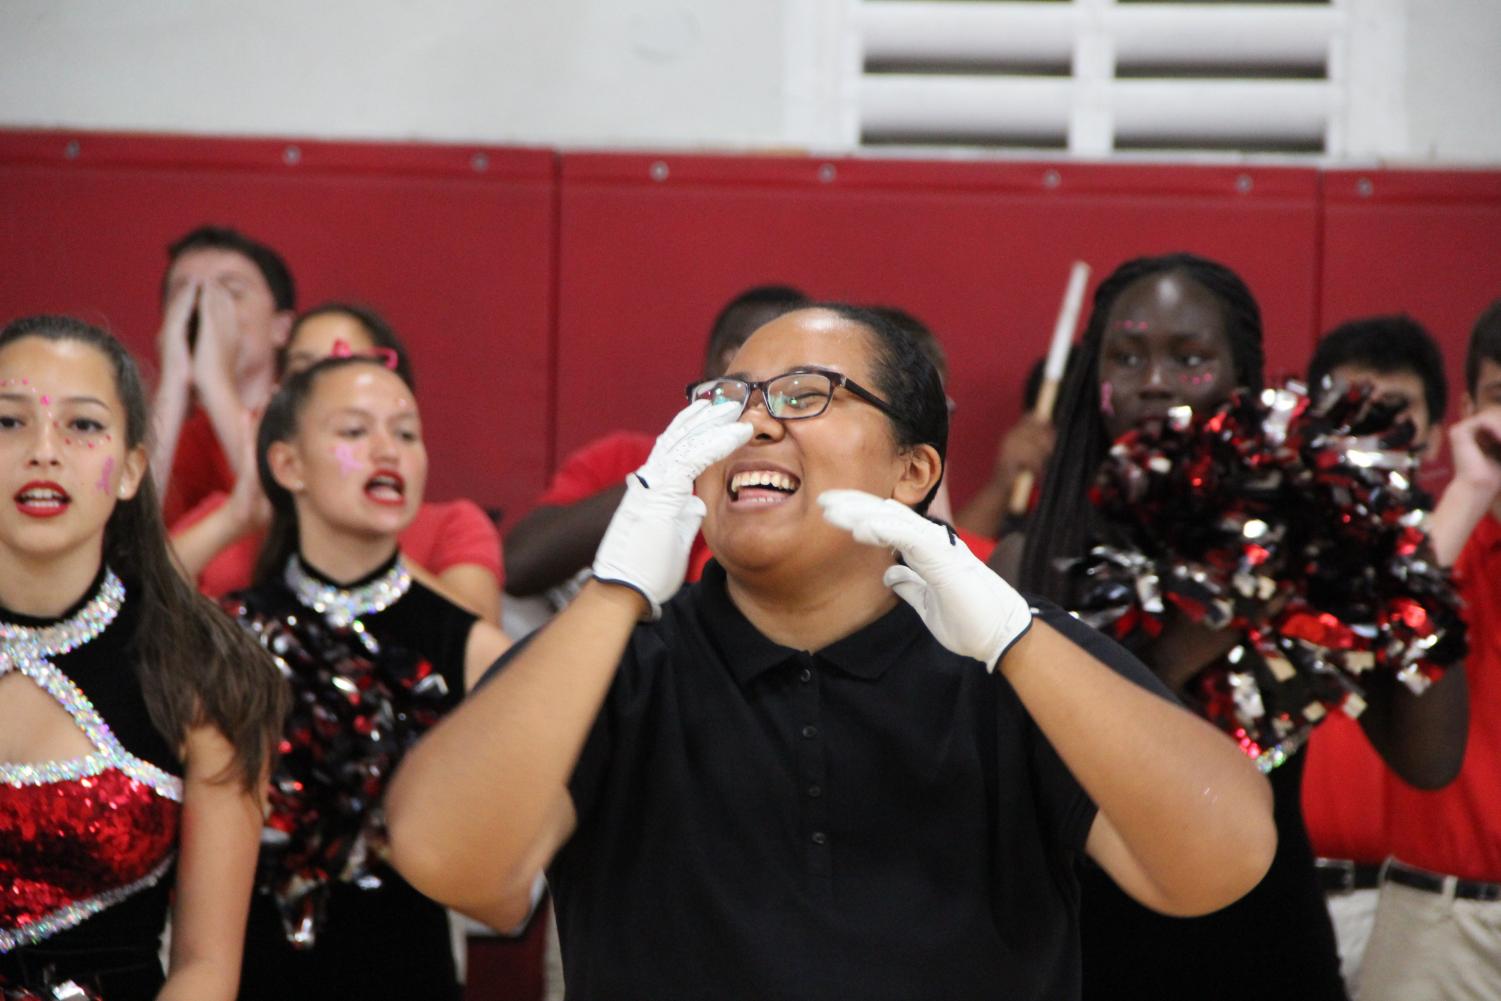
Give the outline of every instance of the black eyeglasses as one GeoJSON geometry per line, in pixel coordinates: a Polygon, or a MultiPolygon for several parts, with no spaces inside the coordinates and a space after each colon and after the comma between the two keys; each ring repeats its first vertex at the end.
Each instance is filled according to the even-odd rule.
{"type": "Polygon", "coordinates": [[[825,412],[837,387],[842,387],[894,419],[898,416],[887,402],[841,373],[817,368],[803,368],[757,382],[725,377],[690,384],[686,391],[689,401],[704,399],[715,403],[739,403],[743,415],[756,391],[760,391],[769,414],[780,421],[813,418],[825,412]]]}

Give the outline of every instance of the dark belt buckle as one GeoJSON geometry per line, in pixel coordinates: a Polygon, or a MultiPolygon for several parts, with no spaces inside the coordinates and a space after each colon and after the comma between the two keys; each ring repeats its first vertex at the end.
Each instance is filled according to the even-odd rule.
{"type": "Polygon", "coordinates": [[[1356,888],[1356,868],[1353,860],[1317,858],[1315,864],[1321,888],[1327,893],[1352,893],[1356,888]]]}

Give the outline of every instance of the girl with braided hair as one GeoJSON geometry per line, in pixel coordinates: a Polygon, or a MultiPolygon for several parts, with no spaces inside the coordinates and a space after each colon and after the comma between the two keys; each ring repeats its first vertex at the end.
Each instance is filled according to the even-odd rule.
{"type": "MultiPolygon", "coordinates": [[[[1060,394],[1058,438],[1025,547],[1019,585],[1078,610],[1086,582],[1073,569],[1101,543],[1137,556],[1120,525],[1095,506],[1089,493],[1114,442],[1138,427],[1165,427],[1174,408],[1187,404],[1199,416],[1213,412],[1240,390],[1257,393],[1263,384],[1262,323],[1256,300],[1238,274],[1218,263],[1186,252],[1128,260],[1100,283],[1080,348],[1080,364],[1072,367],[1060,394]]],[[[1098,867],[1081,873],[1084,998],[1147,996],[1159,999],[1295,998],[1334,1001],[1345,997],[1334,938],[1301,814],[1300,791],[1304,756],[1293,742],[1288,753],[1259,761],[1273,785],[1279,844],[1270,872],[1252,892],[1221,911],[1194,920],[1162,916],[1131,900],[1098,867]]],[[[1456,686],[1463,705],[1463,681],[1438,685],[1450,694],[1419,699],[1393,685],[1370,684],[1367,733],[1393,768],[1417,785],[1443,784],[1456,766],[1460,740],[1418,741],[1447,724],[1456,686]]],[[[1237,627],[1212,628],[1170,601],[1161,612],[1161,632],[1139,627],[1123,638],[1175,693],[1210,716],[1199,695],[1204,674],[1239,656],[1246,638],[1237,627]]],[[[1170,542],[1194,526],[1164,525],[1158,533],[1170,542]]]]}
{"type": "Polygon", "coordinates": [[[1257,392],[1263,384],[1262,321],[1257,301],[1238,274],[1221,264],[1188,252],[1129,259],[1100,282],[1078,351],[1079,361],[1068,366],[1055,415],[1057,436],[1022,560],[1021,579],[1028,586],[1066,605],[1066,583],[1057,561],[1082,557],[1087,550],[1092,512],[1086,492],[1111,442],[1142,419],[1161,414],[1172,405],[1212,406],[1223,401],[1236,386],[1257,392]],[[1149,326],[1158,308],[1171,310],[1181,327],[1149,326]],[[1149,338],[1164,338],[1161,368],[1143,351],[1149,338]]]}

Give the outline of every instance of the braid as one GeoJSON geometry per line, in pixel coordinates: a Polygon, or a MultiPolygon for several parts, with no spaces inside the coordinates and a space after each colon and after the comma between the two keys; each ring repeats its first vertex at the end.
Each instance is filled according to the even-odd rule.
{"type": "Polygon", "coordinates": [[[1055,417],[1057,441],[1046,471],[1039,506],[1029,529],[1021,564],[1019,585],[1066,606],[1070,603],[1067,578],[1057,563],[1083,556],[1092,536],[1093,512],[1086,494],[1109,444],[1099,402],[1099,362],[1107,318],[1122,292],[1144,279],[1179,272],[1203,287],[1221,303],[1238,385],[1259,392],[1263,383],[1262,326],[1259,305],[1241,277],[1222,264],[1186,252],[1159,256],[1135,258],[1120,265],[1098,285],[1079,349],[1080,364],[1070,366],[1060,391],[1055,417]]]}

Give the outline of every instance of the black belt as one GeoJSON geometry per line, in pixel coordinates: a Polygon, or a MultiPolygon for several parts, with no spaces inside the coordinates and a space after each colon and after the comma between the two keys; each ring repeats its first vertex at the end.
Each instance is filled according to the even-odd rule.
{"type": "Polygon", "coordinates": [[[1381,864],[1367,863],[1344,859],[1317,858],[1315,865],[1321,889],[1327,894],[1352,892],[1356,890],[1376,889],[1380,882],[1381,864]]]}
{"type": "Polygon", "coordinates": [[[1447,894],[1446,883],[1454,879],[1453,896],[1457,899],[1484,901],[1501,901],[1501,883],[1487,882],[1455,878],[1405,864],[1392,858],[1385,866],[1385,879],[1394,883],[1437,894],[1447,894]]]}

